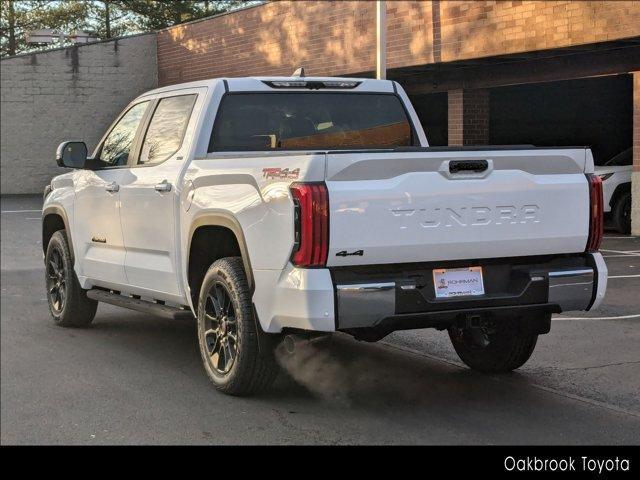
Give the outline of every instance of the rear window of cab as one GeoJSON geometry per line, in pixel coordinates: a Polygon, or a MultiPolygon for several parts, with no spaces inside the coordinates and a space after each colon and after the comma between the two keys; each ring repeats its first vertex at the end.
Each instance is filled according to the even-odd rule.
{"type": "Polygon", "coordinates": [[[309,92],[273,93],[238,93],[228,94],[223,97],[213,129],[208,152],[227,151],[303,150],[390,148],[413,145],[412,127],[399,97],[393,94],[309,92]]]}

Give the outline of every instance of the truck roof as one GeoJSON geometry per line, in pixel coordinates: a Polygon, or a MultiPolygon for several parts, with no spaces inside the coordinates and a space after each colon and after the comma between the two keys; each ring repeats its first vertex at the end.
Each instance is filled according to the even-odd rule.
{"type": "MultiPolygon", "coordinates": [[[[394,86],[392,81],[388,80],[383,80],[363,78],[333,77],[268,77],[263,77],[216,78],[171,85],[151,90],[140,95],[140,97],[153,94],[164,93],[184,89],[202,87],[213,88],[220,82],[226,81],[228,86],[229,91],[263,91],[284,90],[281,88],[275,88],[264,82],[354,82],[358,85],[349,89],[353,91],[364,92],[377,92],[386,93],[394,91],[394,86]]],[[[308,91],[308,88],[299,88],[291,87],[287,90],[303,90],[308,91]]],[[[331,88],[327,87],[325,90],[344,90],[344,88],[331,88]]]]}

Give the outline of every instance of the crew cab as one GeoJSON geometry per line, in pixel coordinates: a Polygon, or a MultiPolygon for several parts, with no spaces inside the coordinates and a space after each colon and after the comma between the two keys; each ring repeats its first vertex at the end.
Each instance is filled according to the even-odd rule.
{"type": "Polygon", "coordinates": [[[56,153],[57,163],[72,170],[54,178],[45,191],[42,229],[48,301],[53,320],[61,326],[86,326],[94,319],[98,301],[170,317],[197,319],[199,346],[207,375],[219,390],[234,395],[251,394],[268,386],[278,372],[275,351],[285,338],[307,338],[339,331],[367,341],[377,341],[396,329],[446,328],[457,353],[469,367],[490,373],[508,372],[524,364],[532,354],[538,335],[549,332],[552,313],[595,309],[603,299],[608,271],[598,250],[602,239],[602,187],[588,147],[430,147],[417,115],[399,83],[386,80],[292,76],[281,77],[213,79],[155,89],[136,98],[123,110],[90,156],[83,141],[62,142],[56,153]]]}

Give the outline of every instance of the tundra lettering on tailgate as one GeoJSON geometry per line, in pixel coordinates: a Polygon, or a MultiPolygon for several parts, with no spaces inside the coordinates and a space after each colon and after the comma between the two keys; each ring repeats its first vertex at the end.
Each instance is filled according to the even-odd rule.
{"type": "Polygon", "coordinates": [[[491,207],[479,206],[465,207],[404,208],[390,209],[391,213],[396,217],[401,217],[413,219],[423,228],[462,226],[476,226],[514,224],[539,223],[540,206],[532,204],[520,206],[507,205],[491,207]]]}

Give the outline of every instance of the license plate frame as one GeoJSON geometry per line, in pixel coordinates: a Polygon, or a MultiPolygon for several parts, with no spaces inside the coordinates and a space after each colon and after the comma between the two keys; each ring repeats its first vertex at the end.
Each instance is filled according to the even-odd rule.
{"type": "Polygon", "coordinates": [[[446,299],[462,297],[477,297],[485,294],[483,271],[482,266],[470,266],[472,267],[451,268],[433,269],[433,275],[434,293],[436,299],[446,299]]]}

